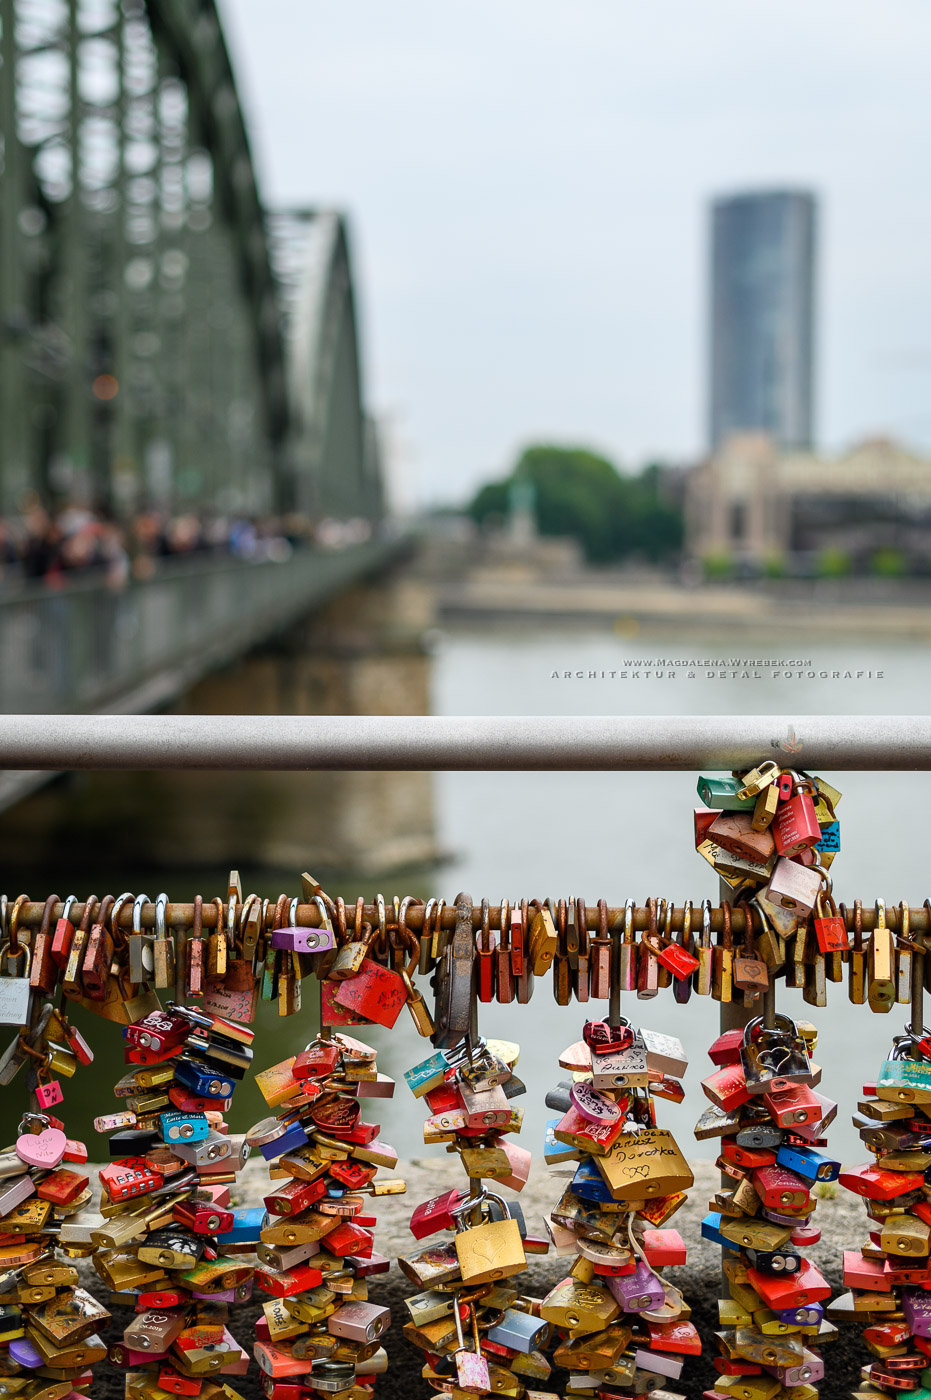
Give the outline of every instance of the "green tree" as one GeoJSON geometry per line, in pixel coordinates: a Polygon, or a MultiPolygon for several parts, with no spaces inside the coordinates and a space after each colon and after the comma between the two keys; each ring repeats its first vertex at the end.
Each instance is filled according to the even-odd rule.
{"type": "Polygon", "coordinates": [[[507,479],[482,486],[469,505],[469,514],[480,524],[507,517],[510,489],[515,482],[529,482],[534,488],[537,527],[542,535],[573,537],[579,541],[589,562],[603,563],[640,555],[655,561],[675,556],[682,544],[682,512],[661,497],[661,469],[654,463],[635,477],[623,477],[609,460],[586,449],[536,444],[525,449],[507,479]]]}

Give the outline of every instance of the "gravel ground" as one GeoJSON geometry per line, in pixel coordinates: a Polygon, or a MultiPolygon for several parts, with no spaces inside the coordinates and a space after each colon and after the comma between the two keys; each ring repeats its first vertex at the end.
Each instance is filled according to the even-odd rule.
{"type": "MultiPolygon", "coordinates": [[[[672,1221],[689,1247],[689,1264],[665,1271],[687,1297],[707,1350],[701,1358],[690,1358],[675,1389],[695,1400],[714,1383],[715,1374],[710,1360],[716,1352],[710,1334],[717,1327],[716,1304],[721,1276],[718,1248],[700,1238],[699,1228],[711,1193],[718,1188],[718,1174],[708,1162],[692,1163],[696,1181],[689,1199],[672,1221]]],[[[408,1185],[407,1195],[378,1198],[374,1203],[378,1216],[376,1248],[393,1259],[418,1248],[407,1226],[414,1205],[464,1181],[459,1161],[451,1155],[403,1161],[391,1175],[403,1176],[408,1185]]],[[[412,1391],[423,1398],[433,1394],[420,1377],[421,1353],[406,1343],[400,1332],[406,1314],[400,1300],[416,1290],[395,1267],[390,1274],[376,1276],[370,1283],[370,1299],[391,1307],[395,1318],[385,1346],[392,1361],[388,1373],[378,1379],[377,1395],[384,1400],[409,1400],[412,1391]]],[[[820,1199],[815,1217],[823,1238],[809,1253],[830,1280],[835,1294],[841,1291],[842,1250],[862,1244],[866,1234],[863,1203],[849,1193],[838,1189],[834,1195],[820,1199]]],[[[825,1349],[826,1375],[819,1392],[827,1400],[850,1396],[866,1351],[857,1342],[854,1327],[842,1328],[839,1343],[825,1349]]],[[[565,1181],[543,1162],[535,1162],[529,1181],[519,1198],[529,1230],[542,1233],[541,1219],[561,1193],[565,1181]]],[[[527,1273],[519,1276],[523,1291],[540,1297],[566,1273],[568,1261],[551,1255],[530,1257],[527,1273]]],[[[236,1204],[258,1203],[266,1191],[266,1163],[255,1157],[246,1166],[236,1186],[236,1204]]],[[[230,1330],[251,1353],[254,1323],[265,1296],[257,1292],[253,1301],[234,1311],[230,1330]]],[[[100,1365],[93,1393],[96,1400],[107,1400],[123,1394],[122,1375],[116,1368],[100,1365]]],[[[244,1378],[230,1378],[233,1386],[248,1400],[262,1398],[257,1366],[244,1378]]],[[[115,1310],[106,1338],[115,1341],[129,1320],[129,1315],[115,1310]]],[[[87,1287],[100,1296],[100,1281],[87,1260],[80,1266],[87,1287]]],[[[537,1387],[558,1393],[566,1373],[555,1371],[549,1382],[537,1387]]]]}

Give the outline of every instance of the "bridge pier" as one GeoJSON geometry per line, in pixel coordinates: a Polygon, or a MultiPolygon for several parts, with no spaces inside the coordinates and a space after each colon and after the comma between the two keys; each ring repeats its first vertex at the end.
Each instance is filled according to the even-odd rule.
{"type": "MultiPolygon", "coordinates": [[[[412,772],[213,773],[194,770],[176,773],[80,773],[58,780],[0,816],[0,840],[8,862],[25,871],[47,866],[58,880],[63,866],[109,889],[119,867],[127,872],[155,867],[291,871],[310,867],[329,876],[373,877],[432,864],[438,859],[432,774],[412,772]]],[[[393,573],[350,589],[270,643],[198,682],[172,707],[175,712],[213,714],[428,714],[430,658],[423,641],[433,619],[431,593],[417,580],[393,573]]]]}

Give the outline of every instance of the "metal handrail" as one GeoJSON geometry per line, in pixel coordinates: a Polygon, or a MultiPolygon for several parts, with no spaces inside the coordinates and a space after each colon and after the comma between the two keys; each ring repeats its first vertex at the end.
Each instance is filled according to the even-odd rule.
{"type": "Polygon", "coordinates": [[[0,768],[35,770],[101,769],[330,770],[745,770],[769,755],[794,768],[872,770],[931,769],[931,716],[810,716],[793,721],[781,716],[455,716],[43,715],[0,715],[0,768]]]}

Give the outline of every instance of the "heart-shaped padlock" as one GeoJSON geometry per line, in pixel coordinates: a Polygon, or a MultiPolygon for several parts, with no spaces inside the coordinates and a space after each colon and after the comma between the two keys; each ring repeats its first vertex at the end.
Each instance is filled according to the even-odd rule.
{"type": "Polygon", "coordinates": [[[45,1115],[26,1114],[21,1121],[15,1146],[17,1155],[27,1166],[45,1169],[54,1169],[62,1161],[67,1143],[66,1135],[62,1130],[52,1127],[49,1119],[45,1115]],[[38,1133],[30,1132],[30,1125],[36,1123],[43,1125],[38,1133]]]}

